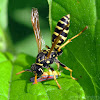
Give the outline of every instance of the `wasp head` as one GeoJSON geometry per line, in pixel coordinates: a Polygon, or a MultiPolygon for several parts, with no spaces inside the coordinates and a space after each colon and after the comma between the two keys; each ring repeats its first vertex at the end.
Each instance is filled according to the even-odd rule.
{"type": "Polygon", "coordinates": [[[41,76],[43,74],[43,70],[41,66],[36,64],[32,64],[31,67],[32,72],[35,74],[37,74],[37,76],[41,76]]]}

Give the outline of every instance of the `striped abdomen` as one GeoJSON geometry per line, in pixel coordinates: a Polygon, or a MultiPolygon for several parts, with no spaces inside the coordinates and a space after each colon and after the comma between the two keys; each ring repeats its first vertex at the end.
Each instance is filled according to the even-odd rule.
{"type": "Polygon", "coordinates": [[[59,20],[57,24],[54,32],[52,36],[52,44],[53,44],[56,38],[56,36],[57,38],[59,34],[60,36],[60,38],[55,47],[55,49],[59,48],[59,47],[67,38],[68,33],[69,31],[70,19],[70,15],[69,14],[65,16],[64,16],[59,20]]]}

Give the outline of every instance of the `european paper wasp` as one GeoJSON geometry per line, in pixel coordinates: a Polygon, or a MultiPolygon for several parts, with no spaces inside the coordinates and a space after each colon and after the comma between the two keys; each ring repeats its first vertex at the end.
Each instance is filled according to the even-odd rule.
{"type": "Polygon", "coordinates": [[[43,73],[43,68],[47,68],[51,70],[54,77],[54,79],[56,82],[60,90],[61,87],[56,79],[55,71],[54,70],[50,65],[51,64],[54,62],[57,63],[57,64],[59,68],[59,65],[66,69],[67,70],[71,71],[70,72],[70,74],[71,78],[75,80],[74,76],[73,78],[72,75],[72,70],[58,60],[57,57],[63,53],[62,49],[60,49],[66,45],[72,41],[70,40],[72,40],[77,37],[84,31],[88,28],[87,26],[79,33],[70,39],[69,39],[66,41],[68,33],[69,33],[70,19],[70,14],[67,15],[62,17],[58,22],[55,28],[55,30],[52,36],[52,44],[51,49],[49,46],[45,46],[47,47],[47,50],[42,50],[41,47],[41,42],[42,38],[41,37],[40,32],[39,17],[38,10],[37,8],[33,8],[32,11],[31,16],[31,20],[35,36],[38,48],[38,54],[36,58],[36,62],[35,63],[31,65],[31,69],[27,69],[22,71],[18,73],[16,74],[18,74],[22,73],[26,71],[33,72],[35,75],[34,81],[36,85],[37,83],[37,75],[38,77],[41,76],[43,73]]]}

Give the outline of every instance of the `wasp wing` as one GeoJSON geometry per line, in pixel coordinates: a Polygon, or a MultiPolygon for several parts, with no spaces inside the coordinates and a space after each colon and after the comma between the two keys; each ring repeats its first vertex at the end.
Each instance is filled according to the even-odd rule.
{"type": "Polygon", "coordinates": [[[42,50],[41,47],[41,43],[42,37],[41,39],[40,31],[39,18],[38,9],[36,8],[32,8],[31,19],[32,24],[35,36],[38,48],[38,53],[42,50]]]}

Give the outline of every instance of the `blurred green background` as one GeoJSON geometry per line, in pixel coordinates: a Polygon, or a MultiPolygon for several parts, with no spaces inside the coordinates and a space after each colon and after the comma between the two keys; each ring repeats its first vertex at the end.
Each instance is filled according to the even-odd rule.
{"type": "MultiPolygon", "coordinates": [[[[1,19],[0,22],[1,20],[0,26],[2,27],[4,34],[5,32],[5,37],[3,38],[7,38],[5,40],[6,49],[14,53],[15,54],[20,52],[24,52],[25,53],[33,56],[36,57],[37,53],[37,47],[35,39],[31,22],[31,11],[32,7],[34,7],[38,8],[39,14],[40,25],[42,37],[46,43],[46,44],[50,46],[51,42],[51,37],[49,27],[49,19],[48,15],[49,13],[49,9],[48,5],[47,0],[42,0],[44,1],[38,0],[28,0],[30,1],[24,0],[8,0],[10,1],[4,0],[0,0],[0,5],[4,7],[1,7],[2,15],[0,19],[1,19]],[[6,44],[7,42],[7,46],[6,44]]],[[[5,50],[4,48],[3,50],[5,50]]]]}

